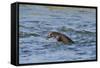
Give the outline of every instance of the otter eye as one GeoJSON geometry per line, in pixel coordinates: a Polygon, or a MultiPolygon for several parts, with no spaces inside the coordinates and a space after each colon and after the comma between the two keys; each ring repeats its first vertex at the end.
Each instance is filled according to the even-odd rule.
{"type": "Polygon", "coordinates": [[[48,35],[51,36],[52,36],[52,34],[48,35]]]}
{"type": "Polygon", "coordinates": [[[50,34],[51,37],[53,37],[53,34],[50,34]]]}

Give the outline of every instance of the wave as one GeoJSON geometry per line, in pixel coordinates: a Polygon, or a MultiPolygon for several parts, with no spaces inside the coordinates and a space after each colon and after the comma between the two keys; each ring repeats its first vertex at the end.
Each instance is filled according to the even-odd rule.
{"type": "Polygon", "coordinates": [[[82,34],[95,34],[96,32],[89,31],[85,30],[77,30],[73,28],[67,28],[64,26],[60,28],[57,29],[60,31],[67,32],[71,31],[69,32],[76,32],[82,34]]]}
{"type": "Polygon", "coordinates": [[[35,36],[41,36],[37,33],[34,33],[30,32],[32,33],[24,32],[19,32],[19,38],[23,38],[33,36],[37,37],[35,36]]]}
{"type": "Polygon", "coordinates": [[[91,12],[84,10],[78,10],[77,12],[81,14],[89,14],[91,12]]]}

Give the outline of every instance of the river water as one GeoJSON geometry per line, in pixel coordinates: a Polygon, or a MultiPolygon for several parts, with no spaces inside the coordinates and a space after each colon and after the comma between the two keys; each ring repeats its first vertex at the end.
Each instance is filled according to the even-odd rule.
{"type": "Polygon", "coordinates": [[[95,60],[96,58],[96,10],[92,8],[82,8],[64,7],[48,6],[30,5],[19,5],[19,62],[20,64],[35,63],[55,62],[72,61],[89,60],[95,60]],[[60,42],[59,42],[52,38],[48,39],[46,39],[48,32],[52,32],[50,31],[54,31],[62,33],[71,38],[75,43],[71,44],[64,44],[60,42]]]}

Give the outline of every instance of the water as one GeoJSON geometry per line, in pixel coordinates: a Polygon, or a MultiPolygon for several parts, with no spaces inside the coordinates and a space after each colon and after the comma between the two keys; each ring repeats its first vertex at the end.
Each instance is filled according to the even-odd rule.
{"type": "Polygon", "coordinates": [[[62,7],[43,6],[31,5],[20,5],[19,8],[19,62],[20,64],[35,63],[52,62],[70,61],[87,60],[92,60],[96,59],[96,11],[95,9],[83,8],[62,7]],[[58,42],[54,39],[51,39],[53,38],[47,40],[46,38],[48,34],[48,32],[52,32],[50,31],[54,31],[62,33],[66,35],[72,39],[75,43],[71,44],[64,44],[60,42],[58,42]]]}

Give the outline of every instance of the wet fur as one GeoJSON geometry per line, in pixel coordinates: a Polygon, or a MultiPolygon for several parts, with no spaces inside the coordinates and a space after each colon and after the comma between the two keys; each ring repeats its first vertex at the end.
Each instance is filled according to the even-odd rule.
{"type": "Polygon", "coordinates": [[[52,37],[57,39],[57,41],[62,42],[65,44],[73,43],[73,41],[67,36],[61,33],[57,32],[50,32],[48,36],[48,38],[51,38],[52,37]]]}

